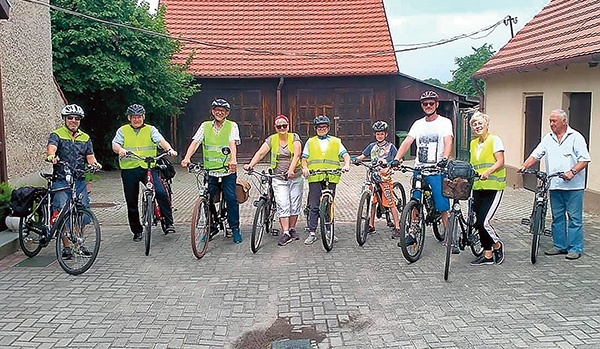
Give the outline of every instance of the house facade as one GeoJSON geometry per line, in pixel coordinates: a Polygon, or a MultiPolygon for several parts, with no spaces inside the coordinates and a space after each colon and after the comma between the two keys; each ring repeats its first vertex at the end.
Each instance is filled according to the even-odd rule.
{"type": "Polygon", "coordinates": [[[11,2],[9,19],[0,21],[0,59],[4,124],[0,125],[4,132],[5,163],[1,163],[11,184],[16,185],[30,176],[35,177],[42,167],[46,167],[42,160],[49,133],[60,123],[60,109],[64,104],[60,91],[53,78],[50,15],[47,7],[21,1],[11,2]]]}
{"type": "Polygon", "coordinates": [[[600,161],[600,141],[590,136],[600,132],[600,29],[600,0],[581,2],[570,0],[551,0],[521,31],[475,74],[476,78],[484,80],[486,85],[484,102],[485,110],[491,119],[490,131],[501,136],[506,148],[505,155],[509,185],[531,187],[535,182],[533,178],[524,178],[515,172],[545,134],[550,132],[548,117],[553,110],[562,109],[569,113],[569,125],[579,131],[586,139],[592,159],[587,170],[587,188],[585,194],[585,208],[600,213],[600,167],[596,162],[600,161]]]}

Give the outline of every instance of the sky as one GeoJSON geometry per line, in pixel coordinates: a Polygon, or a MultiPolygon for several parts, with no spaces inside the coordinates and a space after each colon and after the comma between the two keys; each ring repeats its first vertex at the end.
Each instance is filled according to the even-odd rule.
{"type": "MultiPolygon", "coordinates": [[[[517,18],[517,23],[512,25],[515,34],[551,0],[383,0],[395,50],[406,48],[405,45],[444,40],[463,34],[469,34],[496,23],[509,15],[517,18]]],[[[477,48],[489,43],[496,52],[511,39],[510,27],[501,23],[493,32],[487,32],[477,36],[489,35],[476,39],[467,38],[430,48],[398,53],[397,58],[400,72],[421,79],[435,78],[445,83],[452,79],[452,71],[457,68],[454,62],[455,58],[467,56],[474,52],[472,47],[477,48]]],[[[152,10],[156,8],[158,0],[139,0],[149,2],[152,10]]]]}

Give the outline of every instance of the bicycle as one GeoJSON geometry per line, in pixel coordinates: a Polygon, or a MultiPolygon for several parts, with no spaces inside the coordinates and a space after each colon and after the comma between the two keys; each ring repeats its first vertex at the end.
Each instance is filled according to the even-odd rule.
{"type": "MultiPolygon", "coordinates": [[[[203,164],[195,163],[188,164],[188,172],[196,174],[196,183],[199,193],[192,212],[191,231],[191,242],[193,254],[199,259],[203,258],[207,251],[209,242],[222,230],[226,236],[229,229],[227,221],[227,208],[225,196],[220,194],[211,201],[209,187],[209,172],[220,170],[227,167],[225,164],[227,157],[223,161],[223,165],[218,168],[208,169],[203,167],[203,164]],[[218,210],[215,206],[215,199],[219,204],[218,210]]],[[[230,147],[223,147],[222,151],[224,155],[230,155],[230,147]]]]}
{"type": "Polygon", "coordinates": [[[272,178],[278,178],[283,180],[287,180],[287,176],[282,174],[272,174],[270,169],[268,174],[264,172],[266,171],[258,172],[251,169],[246,173],[257,177],[260,184],[260,195],[258,199],[253,202],[253,204],[256,208],[252,228],[251,250],[255,254],[260,248],[264,233],[269,232],[274,236],[279,236],[279,231],[273,228],[274,218],[276,210],[276,206],[272,184],[272,178]]]}
{"type": "Polygon", "coordinates": [[[431,189],[424,176],[431,175],[440,174],[441,170],[436,165],[419,167],[419,168],[402,165],[400,166],[401,172],[413,171],[415,174],[412,179],[411,198],[405,205],[400,218],[400,241],[397,245],[401,248],[404,258],[411,263],[416,262],[420,257],[423,251],[425,236],[425,229],[426,225],[431,225],[434,235],[438,241],[444,241],[445,237],[445,232],[440,233],[440,229],[441,213],[435,209],[431,189]],[[414,238],[415,242],[409,245],[405,242],[408,236],[414,238]]]}
{"type": "Polygon", "coordinates": [[[561,177],[562,179],[563,172],[557,172],[549,175],[545,172],[533,169],[527,169],[522,172],[524,174],[533,174],[539,180],[535,192],[534,201],[532,211],[530,218],[525,218],[521,220],[521,224],[525,225],[529,225],[529,230],[532,235],[531,253],[530,255],[532,264],[536,264],[541,235],[552,236],[552,231],[547,229],[545,224],[549,197],[548,193],[550,180],[556,177],[561,177]]]}
{"type": "MultiPolygon", "coordinates": [[[[169,154],[167,152],[163,153],[157,156],[153,156],[143,157],[131,151],[127,151],[126,156],[131,156],[147,163],[146,180],[145,188],[142,194],[142,222],[145,247],[145,256],[149,255],[150,249],[152,226],[157,226],[159,221],[165,235],[167,234],[166,227],[164,223],[164,217],[156,199],[156,194],[154,181],[152,173],[153,169],[152,164],[169,154]]],[[[172,202],[172,193],[170,183],[170,181],[165,181],[159,175],[159,178],[162,183],[168,198],[169,204],[170,206],[172,202]]],[[[161,169],[163,165],[156,164],[155,167],[161,169]]]]}
{"type": "Polygon", "coordinates": [[[464,178],[468,187],[469,194],[467,199],[467,216],[466,220],[461,209],[460,200],[466,199],[459,196],[462,194],[452,192],[451,195],[445,196],[453,200],[449,214],[448,226],[448,230],[445,241],[446,251],[444,273],[444,280],[448,281],[450,265],[450,257],[458,247],[460,252],[469,246],[474,256],[479,257],[483,252],[483,248],[480,241],[479,234],[474,230],[475,216],[473,209],[473,205],[472,184],[474,180],[479,178],[479,175],[474,175],[469,178],[464,178]]]}
{"type": "Polygon", "coordinates": [[[83,170],[73,168],[66,162],[58,160],[57,164],[62,165],[65,172],[66,187],[51,189],[55,178],[53,174],[45,173],[40,173],[41,177],[45,179],[47,183],[46,187],[36,188],[32,213],[19,219],[19,243],[22,250],[27,257],[34,257],[56,237],[56,255],[59,264],[64,271],[72,275],[78,275],[87,271],[95,261],[99,252],[101,237],[101,232],[98,220],[89,207],[83,206],[82,197],[76,193],[74,176],[89,172],[97,172],[95,168],[87,168],[83,170]],[[67,201],[57,215],[52,213],[52,194],[61,191],[71,191],[67,201]],[[67,255],[63,256],[63,249],[70,251],[67,255]],[[91,251],[87,248],[91,246],[91,251]]]}
{"type": "Polygon", "coordinates": [[[334,202],[334,191],[329,188],[330,180],[329,176],[339,176],[343,172],[340,170],[315,170],[310,171],[310,175],[325,175],[325,178],[320,182],[321,188],[321,194],[319,202],[319,219],[322,243],[324,248],[329,253],[332,249],[335,238],[334,202]]]}
{"type": "MultiPolygon", "coordinates": [[[[383,167],[387,167],[387,164],[369,164],[362,162],[355,162],[355,165],[359,166],[361,165],[367,167],[366,179],[361,192],[362,192],[358,207],[356,226],[356,237],[357,243],[362,247],[366,241],[369,231],[369,223],[372,212],[372,201],[377,202],[375,215],[379,218],[384,216],[388,227],[395,227],[393,220],[391,208],[382,205],[383,190],[380,184],[382,180],[379,174],[379,170],[383,167]]],[[[393,182],[392,191],[393,199],[396,204],[396,209],[401,212],[406,201],[405,192],[404,188],[400,182],[393,182]]]]}

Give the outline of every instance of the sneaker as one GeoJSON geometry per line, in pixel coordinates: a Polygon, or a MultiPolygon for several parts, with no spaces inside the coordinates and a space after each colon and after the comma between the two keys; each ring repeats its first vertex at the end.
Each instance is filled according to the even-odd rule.
{"type": "Polygon", "coordinates": [[[92,256],[92,252],[91,252],[84,246],[83,246],[79,248],[78,254],[84,257],[90,257],[92,256]]]}
{"type": "Polygon", "coordinates": [[[232,230],[226,230],[225,235],[226,238],[232,238],[234,234],[232,230]]]}
{"type": "Polygon", "coordinates": [[[281,234],[279,239],[278,241],[278,245],[280,246],[284,246],[293,241],[292,237],[288,234],[286,233],[282,233],[284,234],[281,234]]]}
{"type": "Polygon", "coordinates": [[[565,259],[571,260],[575,260],[579,258],[580,258],[581,254],[576,252],[568,252],[566,256],[565,255],[565,259]]]}
{"type": "Polygon", "coordinates": [[[73,254],[71,249],[68,247],[64,247],[62,250],[62,258],[65,260],[70,260],[73,258],[73,254]]]}
{"type": "Polygon", "coordinates": [[[133,234],[133,240],[134,242],[138,242],[142,240],[142,232],[138,232],[133,234]]]}
{"type": "Polygon", "coordinates": [[[474,260],[475,261],[470,262],[470,265],[474,266],[489,265],[493,265],[494,263],[494,258],[487,258],[483,255],[481,255],[481,256],[474,260]]]}
{"type": "Polygon", "coordinates": [[[289,230],[290,235],[293,240],[299,240],[300,238],[299,234],[297,233],[296,229],[293,228],[289,230]]]}
{"type": "Polygon", "coordinates": [[[401,234],[400,229],[394,229],[391,236],[392,239],[400,238],[401,236],[401,234]]]}
{"type": "Polygon", "coordinates": [[[171,234],[176,232],[175,228],[174,228],[173,224],[169,224],[171,225],[167,225],[164,232],[166,234],[171,234]]]}
{"type": "Polygon", "coordinates": [[[408,246],[412,245],[416,243],[416,239],[411,235],[409,235],[405,237],[405,245],[408,246]]]}
{"type": "Polygon", "coordinates": [[[495,263],[497,264],[501,264],[504,260],[504,245],[502,241],[499,241],[500,245],[500,248],[493,251],[495,263]]]}
{"type": "Polygon", "coordinates": [[[370,234],[375,234],[376,232],[375,227],[373,227],[369,226],[368,231],[367,233],[370,234]]]}
{"type": "Polygon", "coordinates": [[[239,228],[234,228],[232,232],[233,242],[237,244],[238,244],[242,243],[243,239],[242,238],[241,232],[240,232],[239,228]]]}
{"type": "Polygon", "coordinates": [[[314,243],[314,242],[318,240],[317,235],[313,233],[309,233],[308,237],[305,239],[304,244],[306,245],[310,245],[314,243]]]}
{"type": "MultiPolygon", "coordinates": [[[[451,253],[454,254],[460,254],[460,251],[459,247],[455,246],[452,246],[452,250],[451,253]]],[[[493,263],[493,260],[492,261],[493,263]]]]}
{"type": "Polygon", "coordinates": [[[553,247],[543,253],[546,255],[556,255],[567,254],[567,251],[563,251],[559,250],[554,247],[553,247]]]}

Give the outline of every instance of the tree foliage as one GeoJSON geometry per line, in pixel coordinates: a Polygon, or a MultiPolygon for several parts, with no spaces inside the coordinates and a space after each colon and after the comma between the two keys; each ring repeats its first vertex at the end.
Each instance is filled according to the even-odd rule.
{"type": "Polygon", "coordinates": [[[433,78],[429,78],[422,81],[437,86],[444,87],[444,85],[439,79],[433,78]]]}
{"type": "MultiPolygon", "coordinates": [[[[471,47],[474,51],[472,54],[462,57],[455,58],[455,63],[458,67],[458,69],[452,71],[452,79],[444,86],[447,88],[457,93],[475,97],[478,93],[472,84],[471,76],[478,70],[492,57],[495,52],[492,47],[492,45],[485,44],[478,48],[471,47]]],[[[483,81],[478,81],[478,85],[483,91],[484,85],[483,81]]]]}
{"type": "MultiPolygon", "coordinates": [[[[179,42],[169,38],[151,35],[130,29],[112,26],[62,12],[51,11],[54,73],[61,88],[70,103],[82,104],[87,116],[82,122],[82,128],[92,136],[96,153],[105,163],[109,158],[115,163],[114,155],[110,149],[110,142],[117,128],[127,122],[125,111],[129,104],[138,103],[144,105],[147,111],[147,122],[157,126],[165,134],[171,117],[180,113],[180,108],[191,95],[199,91],[199,86],[195,85],[193,76],[186,72],[186,67],[173,64],[170,57],[181,48],[179,42]]],[[[155,14],[150,14],[148,3],[142,2],[139,6],[136,0],[50,0],[54,5],[107,21],[133,26],[160,33],[167,33],[164,18],[164,6],[155,14]]]]}

